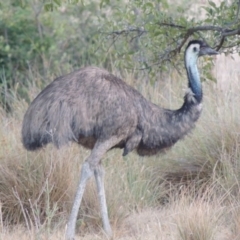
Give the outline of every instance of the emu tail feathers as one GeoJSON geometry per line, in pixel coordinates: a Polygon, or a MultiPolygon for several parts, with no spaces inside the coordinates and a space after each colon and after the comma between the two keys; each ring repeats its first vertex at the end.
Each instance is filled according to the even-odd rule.
{"type": "Polygon", "coordinates": [[[49,105],[39,105],[37,101],[31,104],[24,117],[22,131],[22,140],[24,147],[28,150],[36,150],[51,142],[58,148],[64,145],[70,141],[78,141],[72,129],[72,124],[71,123],[73,119],[70,107],[65,103],[59,102],[55,102],[49,105]]]}

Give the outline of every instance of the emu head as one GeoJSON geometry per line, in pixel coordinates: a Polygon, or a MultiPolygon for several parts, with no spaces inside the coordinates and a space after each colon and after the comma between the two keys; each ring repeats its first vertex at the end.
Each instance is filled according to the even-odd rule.
{"type": "Polygon", "coordinates": [[[196,62],[198,58],[198,57],[206,55],[214,55],[218,54],[218,52],[210,47],[207,43],[201,40],[193,40],[191,41],[190,41],[186,49],[185,53],[185,57],[187,61],[188,62],[192,62],[192,61],[196,62]]]}

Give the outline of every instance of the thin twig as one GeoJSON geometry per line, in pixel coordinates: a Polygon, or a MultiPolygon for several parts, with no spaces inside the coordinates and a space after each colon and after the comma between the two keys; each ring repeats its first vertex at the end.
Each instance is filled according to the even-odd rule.
{"type": "Polygon", "coordinates": [[[20,205],[22,211],[25,221],[28,231],[30,232],[30,228],[28,219],[23,205],[19,195],[16,189],[16,188],[17,187],[13,188],[12,189],[14,195],[18,201],[20,205]]]}
{"type": "Polygon", "coordinates": [[[35,210],[33,205],[31,201],[31,199],[27,200],[29,201],[33,216],[35,224],[35,226],[38,232],[39,229],[40,223],[40,222],[38,218],[36,216],[35,210]]]}

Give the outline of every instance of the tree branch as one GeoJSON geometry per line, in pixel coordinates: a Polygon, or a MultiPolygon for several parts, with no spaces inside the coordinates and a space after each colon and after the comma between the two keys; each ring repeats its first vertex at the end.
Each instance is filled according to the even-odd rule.
{"type": "MultiPolygon", "coordinates": [[[[231,36],[240,35],[240,24],[236,27],[238,28],[232,29],[218,26],[208,25],[199,26],[188,28],[184,26],[174,24],[174,23],[159,22],[158,25],[161,27],[171,27],[181,29],[185,31],[186,32],[182,34],[182,40],[180,40],[178,46],[170,51],[173,53],[175,53],[180,52],[180,51],[182,47],[186,42],[190,36],[197,32],[206,31],[214,31],[219,33],[220,34],[220,38],[219,43],[213,48],[216,48],[216,50],[219,50],[223,45],[226,38],[227,37],[231,36]]],[[[240,6],[240,0],[239,1],[237,13],[236,18],[237,20],[238,18],[240,6]]]]}
{"type": "MultiPolygon", "coordinates": [[[[218,51],[222,48],[224,52],[225,50],[233,48],[237,51],[240,51],[237,47],[236,43],[239,43],[240,27],[240,0],[236,0],[237,6],[235,15],[233,18],[233,22],[225,23],[221,25],[200,25],[187,27],[188,24],[184,25],[172,22],[172,20],[157,21],[154,25],[161,29],[160,32],[160,38],[166,38],[168,42],[164,49],[159,53],[152,53],[154,59],[141,61],[147,64],[145,69],[150,68],[155,65],[159,65],[165,62],[169,62],[173,63],[173,58],[178,55],[182,48],[185,44],[190,38],[192,36],[197,34],[200,38],[204,39],[200,33],[207,32],[212,32],[215,40],[214,48],[218,51]],[[234,37],[232,36],[237,36],[237,38],[231,38],[228,44],[226,44],[226,40],[230,37],[234,37]],[[178,31],[169,31],[172,29],[176,29],[178,31]]],[[[127,40],[131,42],[145,34],[149,34],[151,38],[156,36],[155,35],[151,35],[154,24],[148,26],[147,24],[139,27],[132,27],[130,26],[123,30],[115,31],[110,32],[112,33],[106,33],[113,37],[113,39],[117,38],[122,35],[123,36],[131,36],[127,40]]],[[[141,49],[136,49],[140,50],[141,53],[141,49]]]]}
{"type": "Polygon", "coordinates": [[[135,32],[141,35],[145,33],[147,33],[147,31],[141,28],[137,28],[129,27],[129,28],[124,30],[118,31],[114,31],[109,34],[112,35],[123,35],[123,34],[127,35],[132,32],[135,32]]]}

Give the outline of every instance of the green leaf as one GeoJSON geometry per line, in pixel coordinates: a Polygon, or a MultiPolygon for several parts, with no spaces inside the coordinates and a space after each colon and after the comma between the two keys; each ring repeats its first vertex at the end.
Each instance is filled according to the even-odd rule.
{"type": "Polygon", "coordinates": [[[47,11],[53,11],[54,6],[53,3],[46,3],[44,6],[44,10],[47,11]]]}
{"type": "Polygon", "coordinates": [[[103,7],[104,6],[109,5],[110,1],[111,0],[101,0],[100,5],[101,10],[103,7]]]}
{"type": "Polygon", "coordinates": [[[210,6],[214,8],[215,9],[217,9],[217,7],[215,3],[216,2],[214,2],[210,0],[208,2],[210,6]]]}
{"type": "Polygon", "coordinates": [[[61,6],[61,0],[55,0],[53,1],[57,4],[55,5],[61,6]]]}

